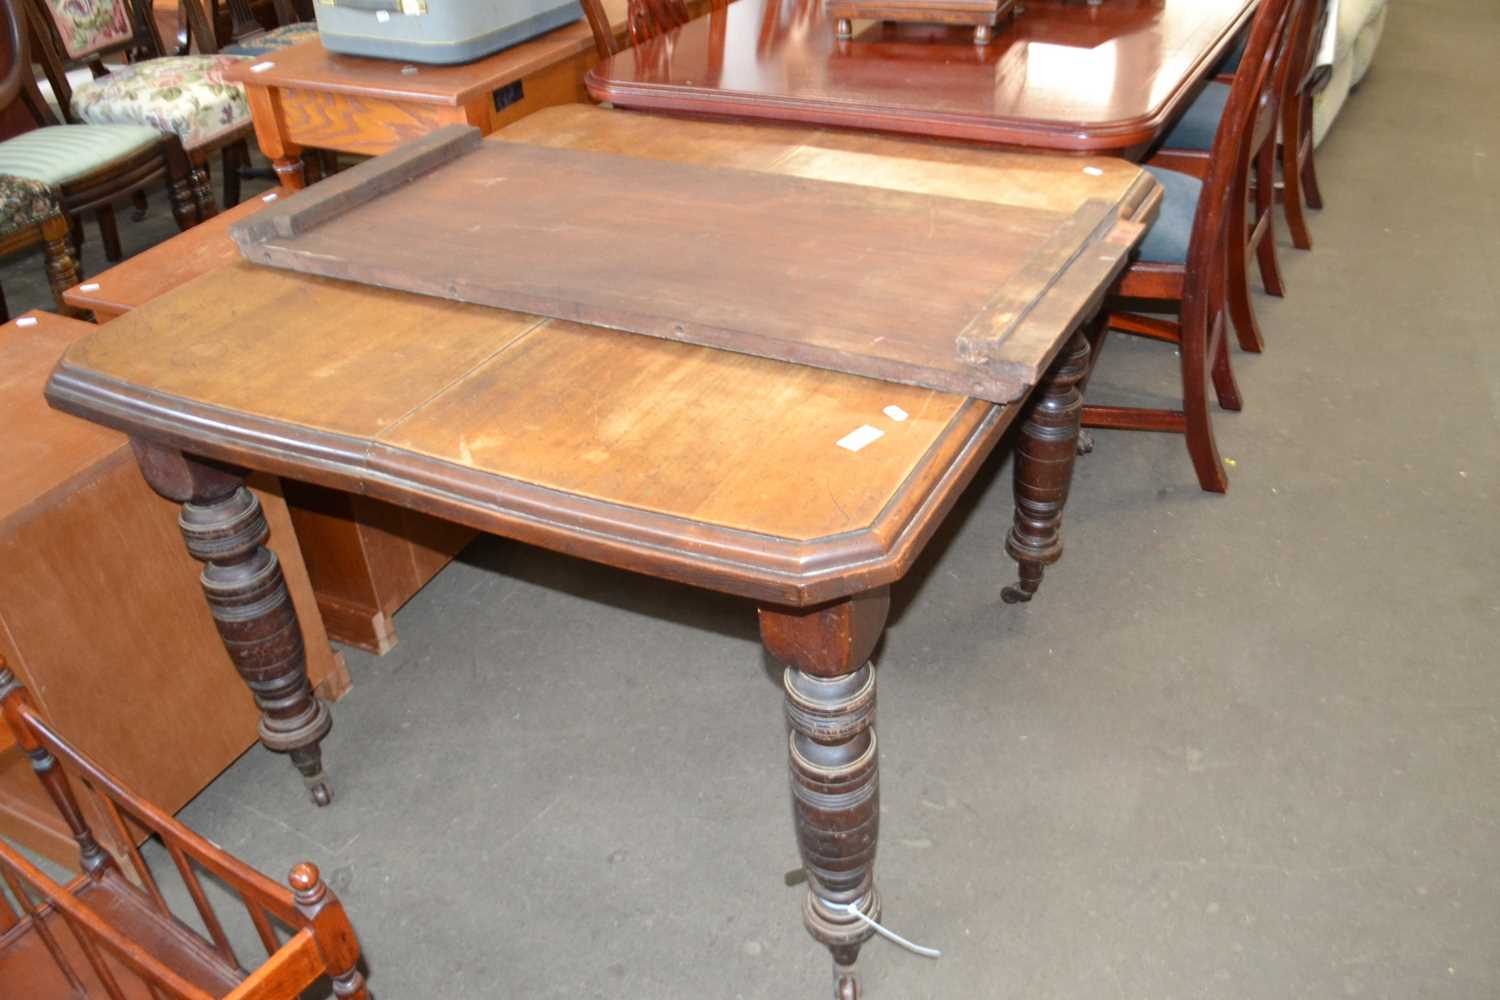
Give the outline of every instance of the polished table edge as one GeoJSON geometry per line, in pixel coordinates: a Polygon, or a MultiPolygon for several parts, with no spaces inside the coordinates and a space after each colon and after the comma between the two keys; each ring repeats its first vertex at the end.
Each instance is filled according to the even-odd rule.
{"type": "Polygon", "coordinates": [[[615,57],[603,60],[586,74],[585,85],[591,98],[625,108],[827,125],[987,143],[1059,152],[1125,155],[1148,147],[1189,103],[1192,96],[1208,81],[1208,72],[1226,55],[1256,9],[1251,3],[1213,46],[1182,76],[1182,82],[1151,114],[1108,122],[1075,122],[993,117],[977,113],[946,112],[910,107],[893,107],[844,99],[834,101],[767,95],[746,91],[723,91],[613,79],[607,76],[615,57]]]}
{"type": "Polygon", "coordinates": [[[628,570],[786,606],[811,606],[862,592],[902,578],[953,503],[1021,409],[968,399],[898,492],[868,528],[806,541],[779,538],[624,506],[490,474],[365,439],[301,427],[153,392],[73,367],[64,358],[53,373],[45,394],[55,408],[185,453],[377,498],[485,531],[628,570]]]}

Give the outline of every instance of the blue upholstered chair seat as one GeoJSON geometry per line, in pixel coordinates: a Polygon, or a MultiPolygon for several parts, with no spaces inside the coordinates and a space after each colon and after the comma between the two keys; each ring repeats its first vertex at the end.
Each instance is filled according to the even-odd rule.
{"type": "Polygon", "coordinates": [[[1211,80],[1169,132],[1162,144],[1163,148],[1206,151],[1210,150],[1226,107],[1231,86],[1211,80]]]}
{"type": "Polygon", "coordinates": [[[1214,75],[1230,75],[1236,73],[1242,59],[1248,40],[1248,32],[1242,32],[1232,50],[1214,67],[1214,75]]]}
{"type": "Polygon", "coordinates": [[[317,36],[317,25],[313,22],[298,22],[275,28],[269,31],[223,47],[222,53],[230,55],[252,58],[259,58],[317,36]]]}
{"type": "Polygon", "coordinates": [[[1202,181],[1185,173],[1145,164],[1144,168],[1163,186],[1163,198],[1158,217],[1147,232],[1140,246],[1140,260],[1149,262],[1186,264],[1194,220],[1202,190],[1202,181]]]}

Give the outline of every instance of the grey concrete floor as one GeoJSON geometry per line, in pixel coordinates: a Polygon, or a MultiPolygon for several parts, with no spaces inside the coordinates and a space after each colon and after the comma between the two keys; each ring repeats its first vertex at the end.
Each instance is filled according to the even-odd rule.
{"type": "MultiPolygon", "coordinates": [[[[1495,337],[1500,126],[1488,102],[1500,89],[1500,5],[1462,0],[1399,0],[1375,66],[1318,154],[1329,208],[1314,218],[1315,252],[1282,251],[1290,295],[1256,302],[1269,344],[1265,355],[1234,357],[1247,408],[1216,421],[1233,482],[1227,497],[1199,493],[1180,440],[1159,434],[1099,433],[1095,453],[1080,462],[1067,522],[1068,552],[1031,606],[1004,607],[997,597],[1013,570],[1001,547],[1011,512],[1008,463],[994,462],[896,597],[881,650],[882,832],[879,875],[891,927],[946,953],[933,963],[875,941],[861,957],[869,998],[1492,997],[1500,994],[1500,503],[1500,341],[1495,337]]],[[[396,615],[401,644],[383,659],[349,652],[355,687],[337,706],[326,754],[339,794],[333,808],[314,810],[286,760],[254,749],[183,811],[187,823],[278,878],[298,859],[317,861],[344,900],[364,943],[372,987],[380,998],[825,997],[830,961],[799,926],[800,888],[783,880],[798,863],[788,812],[779,680],[759,649],[749,604],[608,570],[503,541],[480,542],[396,615]]],[[[1170,347],[1114,338],[1092,389],[1097,399],[1169,398],[1175,377],[1170,347]]]]}

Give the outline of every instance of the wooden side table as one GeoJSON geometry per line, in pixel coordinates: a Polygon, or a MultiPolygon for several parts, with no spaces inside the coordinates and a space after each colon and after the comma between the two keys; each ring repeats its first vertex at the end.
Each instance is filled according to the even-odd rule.
{"type": "MultiPolygon", "coordinates": [[[[172,507],[143,484],[125,436],[49,409],[42,387],[62,351],[95,326],[38,311],[0,328],[0,467],[0,647],[0,651],[51,722],[80,747],[170,812],[179,809],[255,741],[259,713],[231,663],[205,605],[196,599],[196,567],[178,540],[172,507]]],[[[275,477],[257,477],[252,485],[276,537],[271,541],[303,626],[310,682],[324,698],[337,698],[349,688],[347,669],[323,630],[288,510],[275,477]]],[[[0,833],[69,867],[77,864],[77,846],[31,773],[29,763],[0,724],[0,833]]],[[[103,834],[114,827],[101,815],[94,825],[103,834]]]]}
{"type": "MultiPolygon", "coordinates": [[[[331,638],[381,655],[398,641],[392,616],[472,539],[474,531],[375,500],[288,480],[284,485],[285,495],[324,626],[331,638]]],[[[229,226],[285,194],[285,190],[259,195],[64,292],[65,303],[92,312],[102,324],[203,275],[234,263],[241,256],[228,235],[229,226]]]]}
{"type": "MultiPolygon", "coordinates": [[[[229,70],[225,77],[246,87],[259,145],[287,188],[299,189],[306,185],[299,159],[304,148],[320,148],[374,156],[447,124],[468,123],[488,133],[545,107],[588,100],[582,78],[599,59],[587,20],[581,19],[543,36],[472,63],[449,66],[429,66],[330,53],[315,39],[287,48],[259,62],[248,61],[229,70]]],[[[626,4],[621,0],[609,0],[606,5],[615,32],[624,31],[626,4]]]]}

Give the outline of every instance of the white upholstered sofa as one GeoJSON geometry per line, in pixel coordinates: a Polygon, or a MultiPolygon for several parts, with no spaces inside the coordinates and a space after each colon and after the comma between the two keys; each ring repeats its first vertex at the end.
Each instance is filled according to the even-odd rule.
{"type": "Polygon", "coordinates": [[[1331,37],[1325,37],[1318,63],[1331,66],[1331,76],[1327,84],[1314,99],[1314,141],[1321,142],[1349,96],[1351,89],[1363,79],[1373,60],[1386,21],[1388,0],[1334,0],[1330,17],[1332,30],[1331,37]]]}

